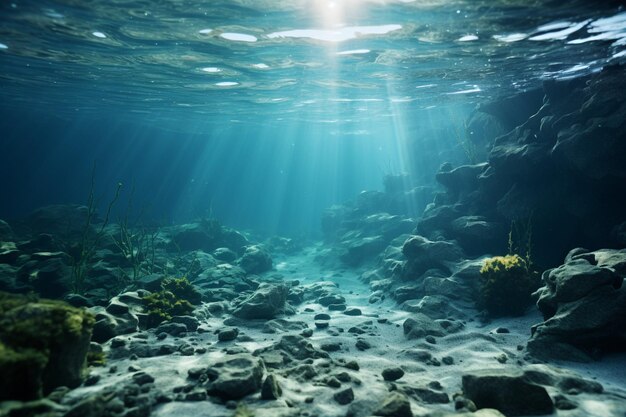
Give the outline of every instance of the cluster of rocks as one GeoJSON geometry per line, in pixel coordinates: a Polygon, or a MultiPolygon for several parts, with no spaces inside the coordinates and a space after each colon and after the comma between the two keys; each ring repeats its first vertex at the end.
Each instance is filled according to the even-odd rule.
{"type": "Polygon", "coordinates": [[[207,220],[175,226],[131,229],[127,224],[105,222],[84,206],[72,205],[55,205],[37,209],[23,220],[14,222],[13,227],[0,219],[0,290],[16,293],[34,292],[43,297],[58,299],[65,297],[71,304],[84,306],[99,305],[106,306],[111,296],[128,287],[142,288],[150,291],[158,290],[161,281],[168,275],[185,276],[190,279],[230,275],[226,270],[235,270],[232,275],[237,277],[257,274],[272,270],[273,262],[269,253],[262,245],[252,244],[244,235],[213,220],[207,220]]]}
{"type": "Polygon", "coordinates": [[[358,195],[354,202],[334,206],[324,211],[322,219],[322,230],[326,241],[333,243],[331,256],[339,259],[343,264],[353,267],[368,263],[372,263],[394,238],[401,234],[410,232],[414,227],[414,221],[411,216],[417,216],[432,199],[434,188],[429,186],[411,188],[409,184],[409,177],[405,175],[387,175],[384,180],[385,191],[364,191],[358,195]]]}

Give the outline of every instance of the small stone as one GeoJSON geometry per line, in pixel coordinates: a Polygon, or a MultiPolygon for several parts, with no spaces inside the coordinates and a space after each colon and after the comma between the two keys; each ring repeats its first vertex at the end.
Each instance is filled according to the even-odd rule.
{"type": "Polygon", "coordinates": [[[239,331],[239,329],[234,327],[230,328],[229,328],[221,330],[218,334],[218,340],[221,342],[231,341],[238,337],[239,331]]]}
{"type": "Polygon", "coordinates": [[[319,347],[323,350],[327,352],[335,352],[341,350],[341,343],[337,342],[326,342],[328,343],[324,343],[319,347]]]}
{"type": "Polygon", "coordinates": [[[337,392],[333,395],[333,398],[341,405],[346,405],[350,403],[354,400],[354,393],[351,387],[337,392]]]}
{"type": "Polygon", "coordinates": [[[126,345],[126,341],[122,338],[116,338],[118,337],[111,339],[111,348],[113,349],[125,346],[126,345]]]}
{"type": "Polygon", "coordinates": [[[193,346],[189,344],[184,344],[179,347],[179,352],[184,356],[191,356],[194,354],[195,350],[193,346]]]}
{"type": "Polygon", "coordinates": [[[318,329],[323,329],[328,328],[329,324],[328,321],[317,321],[316,320],[315,325],[318,329]]]}
{"type": "Polygon", "coordinates": [[[381,324],[383,324],[388,323],[388,319],[386,318],[381,318],[377,319],[377,322],[381,324]]]}
{"type": "Polygon", "coordinates": [[[359,363],[353,360],[348,362],[344,365],[344,366],[349,369],[356,371],[359,371],[360,369],[359,363]]]}
{"type": "Polygon", "coordinates": [[[387,396],[378,409],[374,411],[373,415],[387,417],[413,417],[409,399],[404,394],[394,391],[387,396]]]}
{"type": "Polygon", "coordinates": [[[560,410],[572,410],[577,408],[578,407],[576,403],[566,397],[562,395],[556,395],[554,398],[554,402],[555,408],[559,409],[560,410]]]}
{"type": "Polygon", "coordinates": [[[351,375],[346,372],[340,372],[335,375],[335,378],[342,382],[350,382],[351,380],[351,375]]]}
{"type": "Polygon", "coordinates": [[[442,390],[443,388],[443,387],[439,381],[431,381],[427,384],[429,388],[437,390],[442,390]]]}
{"type": "Polygon", "coordinates": [[[399,379],[404,375],[404,371],[400,368],[398,367],[394,367],[392,368],[387,368],[382,371],[382,375],[385,381],[395,381],[399,379]]]}
{"type": "Polygon", "coordinates": [[[186,394],[184,398],[187,401],[203,401],[207,399],[207,394],[205,390],[195,390],[186,394]]]}
{"type": "Polygon", "coordinates": [[[261,398],[265,400],[275,400],[279,398],[282,394],[282,390],[276,378],[273,374],[268,374],[263,383],[261,389],[261,398]]]}
{"type": "Polygon", "coordinates": [[[127,368],[129,372],[136,372],[141,371],[142,368],[140,366],[136,365],[129,365],[129,367],[127,368]]]}
{"type": "Polygon", "coordinates": [[[431,344],[436,344],[437,342],[434,336],[430,335],[428,336],[426,336],[425,341],[431,344]]]}
{"type": "Polygon", "coordinates": [[[507,328],[503,327],[499,327],[495,329],[495,332],[499,334],[505,334],[510,333],[510,330],[507,328]]]}
{"type": "Polygon", "coordinates": [[[344,304],[330,304],[327,308],[331,311],[342,311],[346,310],[346,305],[344,304]]]}
{"type": "Polygon", "coordinates": [[[314,316],[314,320],[321,320],[326,321],[331,319],[331,317],[329,314],[325,313],[319,313],[314,316]]]}
{"type": "Polygon", "coordinates": [[[309,328],[305,329],[304,329],[301,333],[302,336],[307,338],[312,336],[313,334],[313,330],[309,328]]]}
{"type": "Polygon", "coordinates": [[[133,374],[132,378],[135,383],[141,386],[150,383],[152,383],[156,380],[152,376],[144,372],[138,372],[134,374],[133,374]]]}
{"type": "Polygon", "coordinates": [[[362,315],[362,311],[358,308],[351,307],[353,308],[349,308],[344,311],[343,310],[343,314],[350,316],[358,316],[362,315]]]}
{"type": "Polygon", "coordinates": [[[371,347],[370,343],[362,339],[358,339],[355,345],[358,350],[363,351],[371,348],[371,347]]]}
{"type": "Polygon", "coordinates": [[[334,377],[331,377],[326,380],[326,385],[333,388],[337,388],[341,387],[341,383],[338,379],[334,377]]]}
{"type": "Polygon", "coordinates": [[[448,365],[453,365],[454,363],[454,358],[450,356],[443,356],[441,360],[443,364],[448,365]]]}
{"type": "Polygon", "coordinates": [[[100,381],[101,377],[99,375],[95,374],[91,374],[85,379],[84,384],[84,386],[92,386],[96,384],[100,381]]]}
{"type": "Polygon", "coordinates": [[[309,397],[305,397],[304,402],[308,404],[313,403],[314,399],[314,397],[308,396],[309,397]]]}

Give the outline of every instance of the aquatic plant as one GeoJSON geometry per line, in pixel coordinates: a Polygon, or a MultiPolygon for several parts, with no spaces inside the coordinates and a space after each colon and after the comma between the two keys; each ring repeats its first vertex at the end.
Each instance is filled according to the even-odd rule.
{"type": "Polygon", "coordinates": [[[80,241],[67,251],[70,255],[72,259],[71,285],[73,293],[82,294],[85,289],[85,280],[89,271],[91,261],[99,243],[105,233],[105,229],[109,222],[111,211],[119,197],[122,186],[122,182],[118,183],[115,193],[108,205],[105,217],[99,228],[94,234],[92,228],[96,215],[97,207],[94,190],[95,186],[95,163],[92,171],[90,191],[87,202],[87,213],[80,241]]]}
{"type": "Polygon", "coordinates": [[[469,129],[467,125],[467,121],[462,122],[462,127],[458,127],[461,123],[452,123],[452,127],[454,131],[454,138],[457,143],[461,148],[470,164],[475,164],[479,162],[478,153],[476,148],[476,144],[470,139],[469,129]]]}
{"type": "Polygon", "coordinates": [[[0,399],[26,400],[39,398],[58,386],[74,387],[79,385],[82,379],[92,329],[95,322],[93,315],[85,310],[75,308],[61,301],[40,299],[32,296],[17,295],[0,292],[0,376],[0,399]]]}
{"type": "Polygon", "coordinates": [[[161,285],[164,290],[172,292],[176,297],[187,300],[192,304],[200,304],[201,300],[201,295],[189,281],[185,276],[181,278],[167,278],[163,281],[161,285]]]}
{"type": "Polygon", "coordinates": [[[146,307],[148,318],[148,327],[154,327],[164,321],[169,320],[175,316],[192,314],[194,308],[193,304],[199,304],[201,300],[201,295],[185,277],[176,279],[172,278],[165,279],[161,285],[163,290],[152,293],[142,298],[146,307]]]}
{"type": "Polygon", "coordinates": [[[156,269],[156,239],[159,232],[158,228],[150,231],[142,227],[135,228],[134,231],[130,228],[127,219],[119,223],[119,234],[113,237],[116,245],[122,254],[129,263],[132,269],[132,275],[126,278],[128,284],[134,283],[143,276],[153,273],[156,269]]]}
{"type": "Polygon", "coordinates": [[[531,295],[536,285],[533,273],[529,270],[527,262],[519,255],[498,256],[486,259],[480,271],[482,282],[478,303],[478,307],[487,311],[490,316],[522,315],[532,301],[531,295]]]}
{"type": "Polygon", "coordinates": [[[87,365],[91,367],[97,367],[104,366],[106,363],[106,355],[104,352],[100,351],[89,351],[86,357],[87,365]]]}
{"type": "Polygon", "coordinates": [[[532,266],[532,220],[533,212],[526,218],[520,218],[512,220],[508,237],[508,255],[519,254],[523,254],[523,257],[526,262],[529,269],[530,270],[532,266]]]}

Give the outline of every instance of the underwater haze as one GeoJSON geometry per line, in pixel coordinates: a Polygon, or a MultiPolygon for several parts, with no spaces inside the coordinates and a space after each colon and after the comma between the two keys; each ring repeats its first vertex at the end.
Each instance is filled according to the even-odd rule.
{"type": "Polygon", "coordinates": [[[342,1],[274,1],[44,2],[5,2],[1,5],[0,62],[2,97],[2,172],[8,183],[3,187],[1,215],[11,217],[48,203],[84,203],[89,190],[92,165],[96,164],[96,192],[108,195],[121,180],[127,195],[134,186],[134,206],[148,207],[158,221],[199,217],[210,213],[234,226],[288,234],[315,233],[322,208],[344,201],[363,189],[379,189],[384,174],[409,173],[416,182],[427,183],[440,162],[463,160],[464,121],[475,104],[540,87],[543,80],[584,75],[623,59],[624,15],[608,3],[603,7],[582,2],[560,5],[556,2],[342,1]]]}
{"type": "Polygon", "coordinates": [[[10,0],[0,4],[0,417],[196,417],[471,417],[554,416],[624,417],[626,408],[626,95],[626,5],[623,1],[491,0],[10,0]]]}

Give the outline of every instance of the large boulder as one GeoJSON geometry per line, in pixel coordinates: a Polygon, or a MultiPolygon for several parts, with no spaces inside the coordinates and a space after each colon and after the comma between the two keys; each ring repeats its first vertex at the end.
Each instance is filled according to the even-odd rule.
{"type": "Polygon", "coordinates": [[[260,285],[258,289],[251,295],[236,304],[233,310],[232,314],[237,317],[244,319],[272,319],[283,312],[286,304],[287,296],[289,291],[287,286],[264,283],[260,285]]]}
{"type": "Polygon", "coordinates": [[[74,282],[72,282],[72,275],[71,258],[65,252],[37,252],[30,255],[28,259],[17,271],[16,275],[17,281],[26,286],[30,287],[36,292],[43,297],[54,298],[60,298],[72,289],[74,282]]]}
{"type": "Polygon", "coordinates": [[[0,293],[0,375],[0,400],[26,400],[35,399],[48,394],[58,386],[77,387],[82,381],[86,355],[88,351],[94,319],[91,314],[83,310],[74,308],[63,302],[0,293]]]}
{"type": "Polygon", "coordinates": [[[541,358],[555,357],[562,359],[585,361],[594,355],[609,351],[626,351],[626,288],[622,285],[626,270],[626,250],[601,250],[590,253],[576,248],[567,256],[565,264],[545,272],[542,277],[544,285],[537,292],[539,297],[537,305],[542,313],[545,321],[534,326],[531,339],[528,344],[528,351],[534,356],[541,358]]]}
{"type": "Polygon", "coordinates": [[[454,243],[447,241],[432,241],[420,235],[412,235],[403,243],[402,252],[407,259],[407,261],[403,268],[402,277],[406,280],[414,280],[430,269],[435,268],[439,268],[448,269],[448,265],[452,262],[458,261],[462,258],[463,254],[462,250],[454,243]]]}
{"type": "Polygon", "coordinates": [[[81,237],[86,231],[94,232],[92,225],[97,222],[97,218],[89,218],[89,211],[88,207],[80,205],[49,205],[37,209],[30,213],[26,220],[26,224],[34,234],[44,233],[66,238],[81,237]]]}
{"type": "Polygon", "coordinates": [[[246,247],[244,252],[239,262],[239,266],[249,274],[259,274],[267,271],[272,268],[272,258],[268,251],[259,245],[251,245],[246,247]]]}
{"type": "Polygon", "coordinates": [[[474,403],[478,409],[488,408],[497,409],[508,417],[552,414],[554,410],[553,402],[544,387],[535,383],[520,371],[514,370],[498,369],[494,370],[484,370],[467,373],[462,376],[462,384],[464,395],[474,403]]]}

